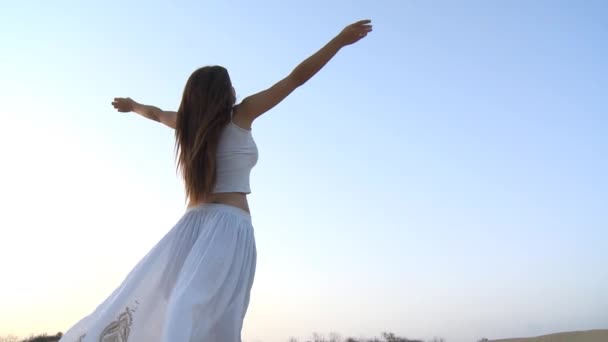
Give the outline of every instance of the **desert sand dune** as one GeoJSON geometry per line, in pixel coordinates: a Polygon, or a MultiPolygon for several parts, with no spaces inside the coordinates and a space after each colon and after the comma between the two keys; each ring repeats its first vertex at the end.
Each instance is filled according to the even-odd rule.
{"type": "Polygon", "coordinates": [[[493,340],[489,342],[608,342],[608,329],[604,329],[600,330],[580,331],[558,333],[534,337],[522,338],[513,338],[493,340]]]}

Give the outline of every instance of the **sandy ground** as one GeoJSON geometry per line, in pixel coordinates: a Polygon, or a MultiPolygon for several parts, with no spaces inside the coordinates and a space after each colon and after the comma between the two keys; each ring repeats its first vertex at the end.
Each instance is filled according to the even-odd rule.
{"type": "Polygon", "coordinates": [[[608,342],[608,329],[604,329],[600,330],[580,331],[559,333],[535,337],[521,338],[515,338],[492,340],[489,342],[608,342]]]}

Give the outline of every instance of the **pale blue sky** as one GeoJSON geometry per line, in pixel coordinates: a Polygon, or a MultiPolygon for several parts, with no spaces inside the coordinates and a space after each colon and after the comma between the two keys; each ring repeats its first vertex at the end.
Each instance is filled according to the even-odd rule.
{"type": "Polygon", "coordinates": [[[608,327],[608,157],[608,45],[608,4],[604,1],[314,1],[173,1],[18,2],[0,4],[2,132],[0,142],[3,167],[1,172],[0,265],[5,275],[18,281],[0,286],[0,334],[63,331],[107,296],[141,257],[169,230],[183,212],[183,190],[173,164],[173,133],[165,127],[132,114],[115,113],[110,103],[114,96],[126,96],[167,109],[177,109],[187,76],[200,65],[219,64],[229,68],[239,99],[272,85],[349,23],[364,18],[373,19],[374,31],[360,43],[346,48],[313,79],[253,125],[261,157],[251,176],[250,202],[258,247],[258,271],[243,335],[245,341],[277,342],[318,332],[373,336],[386,329],[418,339],[442,336],[451,342],[608,327]]]}

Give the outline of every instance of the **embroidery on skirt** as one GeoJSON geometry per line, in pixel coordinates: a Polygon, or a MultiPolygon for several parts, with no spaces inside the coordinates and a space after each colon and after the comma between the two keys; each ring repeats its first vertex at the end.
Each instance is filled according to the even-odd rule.
{"type": "Polygon", "coordinates": [[[99,342],[127,342],[130,331],[130,327],[133,319],[132,314],[133,310],[126,306],[126,310],[120,314],[117,320],[112,322],[102,331],[100,335],[99,342]]]}
{"type": "MultiPolygon", "coordinates": [[[[104,329],[100,335],[99,342],[126,342],[128,338],[132,321],[132,314],[137,311],[137,308],[140,303],[135,299],[135,305],[133,309],[126,307],[126,310],[120,314],[117,320],[112,322],[104,329]]],[[[83,342],[87,334],[86,333],[79,336],[74,342],[83,342]]]]}

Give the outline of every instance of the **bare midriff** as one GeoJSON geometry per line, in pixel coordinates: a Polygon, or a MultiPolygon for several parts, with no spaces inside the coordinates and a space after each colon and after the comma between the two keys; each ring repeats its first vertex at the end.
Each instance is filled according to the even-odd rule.
{"type": "Polygon", "coordinates": [[[234,192],[229,193],[216,193],[211,196],[211,198],[206,201],[195,202],[189,201],[188,208],[204,204],[205,203],[219,203],[234,206],[239,208],[249,213],[249,209],[247,199],[247,195],[244,193],[234,192]]]}

